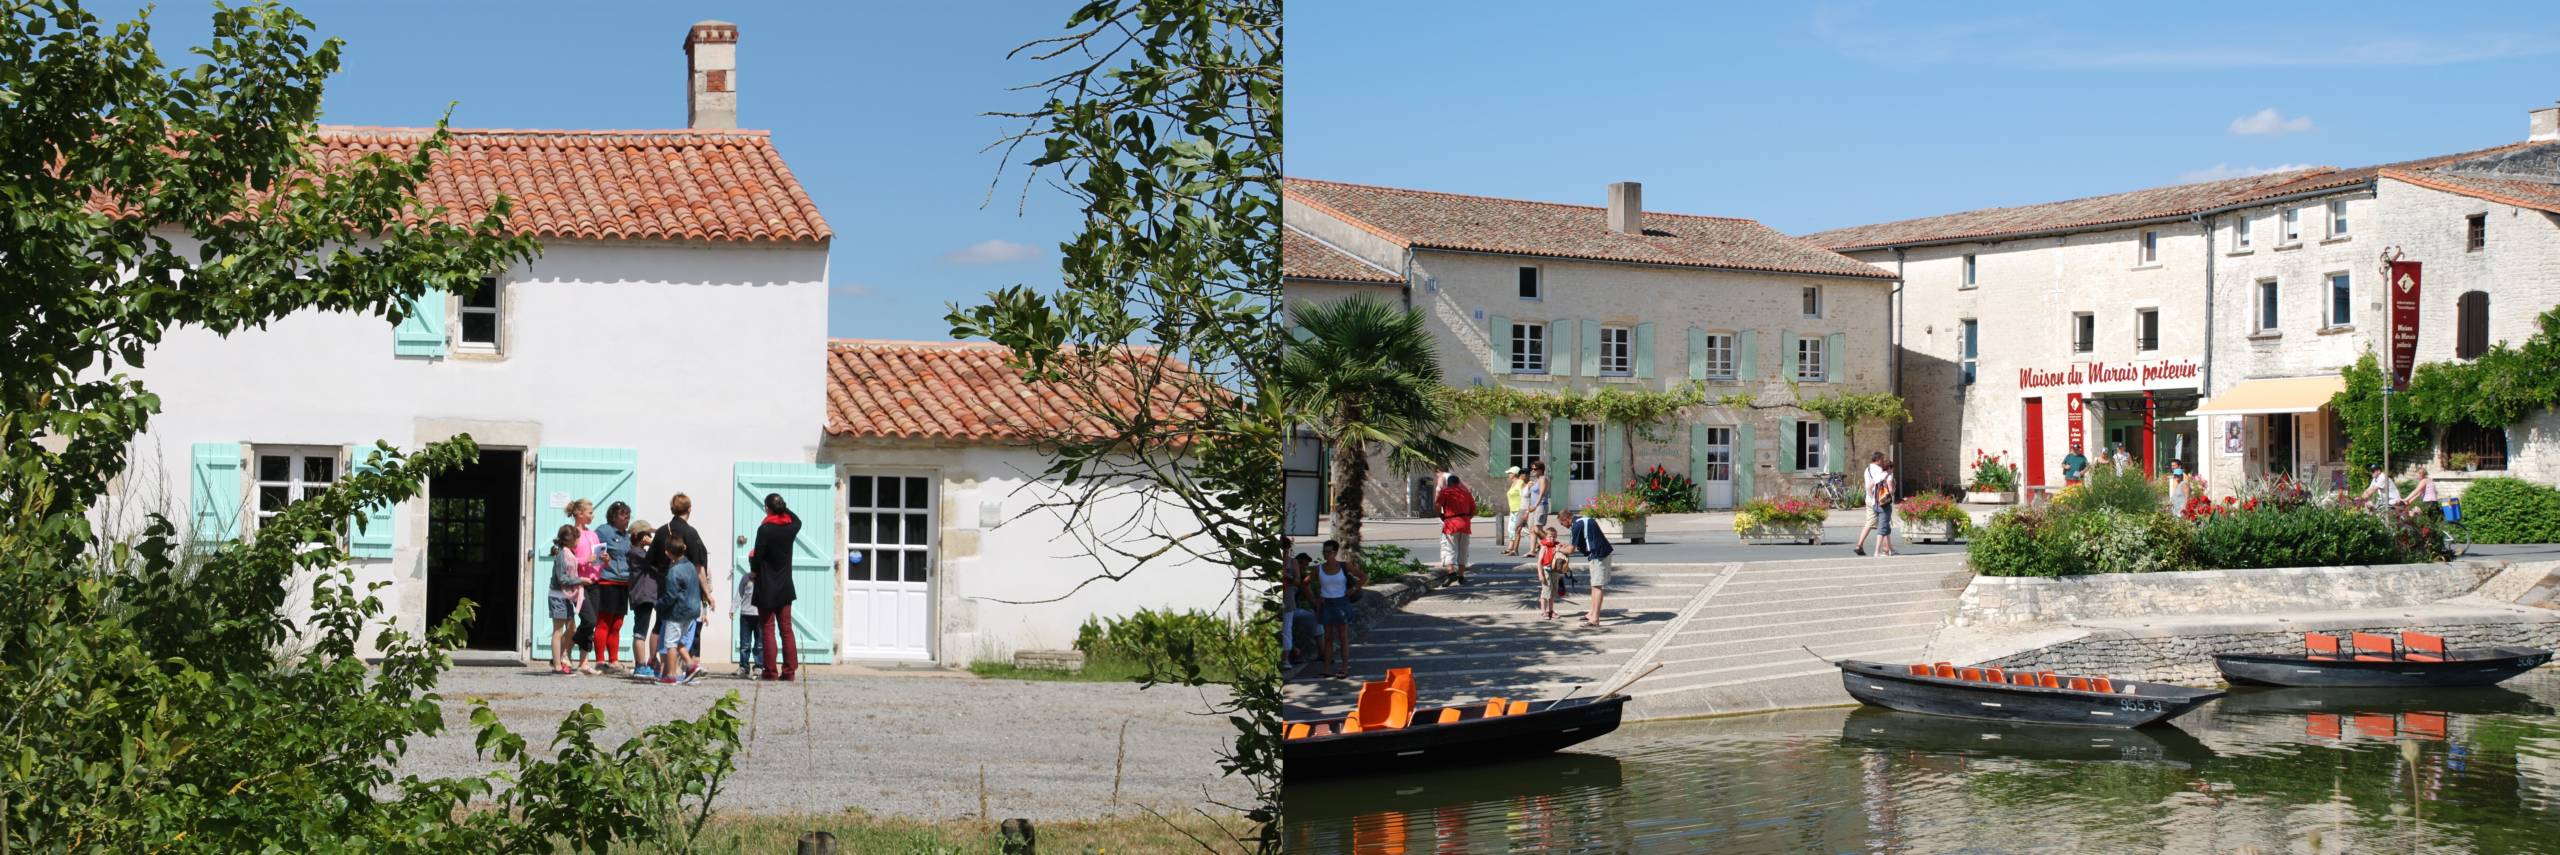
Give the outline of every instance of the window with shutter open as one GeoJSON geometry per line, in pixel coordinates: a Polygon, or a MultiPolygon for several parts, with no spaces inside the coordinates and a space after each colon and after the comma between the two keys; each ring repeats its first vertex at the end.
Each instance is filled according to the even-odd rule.
{"type": "Polygon", "coordinates": [[[2474,359],[2485,353],[2489,344],[2487,327],[2489,316],[2489,296],[2483,291],[2469,291],[2459,297],[2458,315],[2457,358],[2474,359]]]}

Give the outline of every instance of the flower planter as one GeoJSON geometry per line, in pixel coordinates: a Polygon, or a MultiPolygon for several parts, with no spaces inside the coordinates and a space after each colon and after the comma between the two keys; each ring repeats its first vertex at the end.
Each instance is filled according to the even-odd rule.
{"type": "Polygon", "coordinates": [[[1964,495],[1964,502],[1975,504],[2009,504],[2013,502],[2013,493],[2009,491],[1968,491],[1964,495]]]}
{"type": "Polygon", "coordinates": [[[1823,524],[1816,522],[1793,522],[1789,523],[1758,523],[1738,531],[1742,543],[1755,545],[1776,544],[1820,544],[1823,533],[1823,524]]]}
{"type": "Polygon", "coordinates": [[[1600,530],[1613,544],[1622,543],[1642,544],[1646,531],[1646,517],[1636,517],[1627,520],[1597,519],[1600,530]]]}
{"type": "Polygon", "coordinates": [[[1960,537],[1953,520],[1927,520],[1923,521],[1899,520],[1899,526],[1905,539],[1912,542],[1931,541],[1942,543],[1955,543],[1960,537]]]}

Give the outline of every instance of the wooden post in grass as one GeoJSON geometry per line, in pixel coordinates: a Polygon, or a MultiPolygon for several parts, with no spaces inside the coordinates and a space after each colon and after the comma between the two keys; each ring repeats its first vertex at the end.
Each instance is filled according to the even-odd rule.
{"type": "Polygon", "coordinates": [[[1024,818],[1011,818],[1000,823],[1000,843],[1002,855],[1036,855],[1036,837],[1031,820],[1024,818]]]}
{"type": "Polygon", "coordinates": [[[803,834],[799,839],[797,845],[797,855],[835,855],[838,851],[835,839],[831,833],[820,831],[811,831],[803,834]]]}

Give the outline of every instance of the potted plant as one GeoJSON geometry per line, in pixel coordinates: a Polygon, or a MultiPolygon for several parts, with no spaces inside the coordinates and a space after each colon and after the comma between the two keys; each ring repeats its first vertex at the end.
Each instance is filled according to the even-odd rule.
{"type": "Polygon", "coordinates": [[[1597,520],[1602,533],[1614,543],[1644,543],[1648,506],[1643,498],[1632,493],[1601,493],[1587,501],[1579,513],[1597,520]]]}
{"type": "Polygon", "coordinates": [[[1805,543],[1820,544],[1829,509],[1818,500],[1791,497],[1781,497],[1776,499],[1756,499],[1745,503],[1735,516],[1734,525],[1736,531],[1745,544],[1805,543]]]}
{"type": "Polygon", "coordinates": [[[2463,451],[2456,451],[2446,455],[2446,467],[2468,472],[2475,472],[2478,462],[2478,456],[2475,452],[2463,451]]]}
{"type": "Polygon", "coordinates": [[[1699,487],[1689,476],[1667,470],[1664,466],[1656,465],[1642,475],[1628,479],[1624,489],[1642,499],[1648,513],[1663,513],[1668,514],[1695,513],[1701,510],[1699,487]]]}
{"type": "Polygon", "coordinates": [[[1969,515],[1952,499],[1934,492],[1922,492],[1896,504],[1896,514],[1903,524],[1905,537],[1912,540],[1932,539],[1942,543],[1952,543],[1969,534],[1971,523],[1969,515]]]}
{"type": "Polygon", "coordinates": [[[1978,448],[1966,487],[1965,501],[1970,503],[1991,504],[2006,504],[2013,501],[2014,492],[2018,487],[2018,468],[2004,459],[2005,455],[1986,453],[1978,448]]]}

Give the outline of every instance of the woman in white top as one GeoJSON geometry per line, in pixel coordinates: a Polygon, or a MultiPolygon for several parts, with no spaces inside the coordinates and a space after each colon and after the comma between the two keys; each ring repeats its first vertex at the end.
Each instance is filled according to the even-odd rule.
{"type": "Polygon", "coordinates": [[[1528,539],[1530,534],[1543,516],[1548,484],[1545,462],[1541,461],[1532,461],[1529,467],[1522,506],[1518,510],[1514,540],[1515,544],[1523,554],[1529,553],[1534,542],[1528,539]]]}
{"type": "Polygon", "coordinates": [[[2173,460],[2170,464],[2170,470],[2168,482],[2168,498],[2169,506],[2171,514],[2183,514],[2190,494],[2190,487],[2182,461],[2173,460]]]}
{"type": "Polygon", "coordinates": [[[2416,468],[2416,481],[2407,501],[2413,503],[2434,503],[2439,501],[2435,486],[2432,480],[2430,471],[2422,466],[2416,468]]]}

